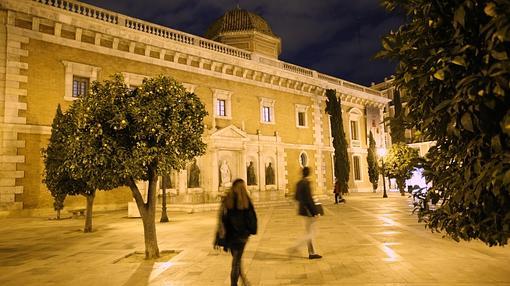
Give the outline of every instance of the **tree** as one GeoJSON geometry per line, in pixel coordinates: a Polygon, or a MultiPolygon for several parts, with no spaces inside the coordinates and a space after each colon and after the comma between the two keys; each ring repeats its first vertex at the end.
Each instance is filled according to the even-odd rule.
{"type": "Polygon", "coordinates": [[[377,157],[375,140],[374,140],[372,132],[370,130],[369,135],[369,146],[368,151],[367,160],[369,179],[372,184],[374,193],[377,189],[378,185],[379,174],[378,170],[377,157]]]}
{"type": "MultiPolygon", "coordinates": [[[[72,113],[63,113],[59,104],[52,125],[52,130],[48,146],[42,150],[44,166],[45,165],[43,181],[54,198],[54,208],[57,212],[57,219],[60,219],[60,212],[64,206],[64,201],[67,195],[82,195],[93,194],[95,191],[82,180],[78,179],[74,179],[68,169],[64,167],[65,160],[67,160],[69,151],[67,143],[68,138],[73,132],[73,117],[72,113]]],[[[90,214],[87,208],[87,216],[85,222],[84,232],[88,232],[92,231],[92,218],[91,213],[92,209],[90,207],[90,214]]]]}
{"type": "Polygon", "coordinates": [[[438,1],[385,0],[386,7],[391,11],[400,10],[407,15],[408,21],[395,32],[385,37],[382,42],[384,49],[377,55],[396,60],[398,64],[395,76],[395,85],[406,98],[406,121],[426,139],[436,141],[436,146],[431,149],[426,158],[425,175],[433,184],[425,199],[438,204],[436,208],[419,207],[418,214],[432,231],[444,231],[456,240],[478,239],[491,246],[507,244],[510,234],[510,54],[510,2],[506,0],[481,1],[473,0],[438,1]]]}
{"type": "Polygon", "coordinates": [[[401,195],[405,195],[405,181],[411,178],[412,172],[416,166],[418,162],[419,155],[417,150],[408,146],[403,143],[398,143],[392,145],[385,159],[385,175],[388,177],[395,178],[401,195]]]}
{"type": "Polygon", "coordinates": [[[326,92],[327,101],[326,102],[326,112],[330,115],[331,131],[333,139],[333,146],[335,151],[334,162],[335,179],[339,180],[342,192],[347,193],[348,189],[349,174],[350,170],[349,160],[347,152],[347,144],[343,127],[343,123],[341,105],[341,99],[336,96],[336,91],[329,88],[326,92]]]}
{"type": "Polygon", "coordinates": [[[159,257],[155,223],[155,213],[158,176],[169,173],[171,169],[183,169],[186,163],[205,152],[205,146],[201,138],[204,128],[203,119],[207,114],[203,105],[195,94],[187,92],[183,86],[170,77],[162,76],[144,80],[141,86],[132,91],[124,82],[122,76],[117,74],[102,83],[96,82],[92,85],[91,92],[76,102],[77,116],[77,136],[71,141],[74,159],[67,166],[75,176],[88,182],[97,189],[110,190],[120,186],[129,186],[143,220],[146,259],[153,259],[159,257]],[[141,180],[148,181],[147,202],[135,183],[141,180]]]}
{"type": "Polygon", "coordinates": [[[393,117],[389,120],[390,126],[392,143],[405,143],[405,129],[404,118],[402,110],[402,103],[400,93],[396,88],[393,93],[393,102],[395,113],[393,117]]]}

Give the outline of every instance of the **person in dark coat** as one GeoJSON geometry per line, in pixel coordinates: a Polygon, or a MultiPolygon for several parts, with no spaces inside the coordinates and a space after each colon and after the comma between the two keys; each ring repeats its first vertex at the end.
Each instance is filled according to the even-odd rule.
{"type": "Polygon", "coordinates": [[[248,194],[246,184],[243,179],[236,179],[223,201],[220,212],[222,212],[221,219],[225,234],[225,242],[224,249],[230,251],[232,255],[231,286],[237,285],[240,276],[244,285],[249,285],[246,277],[242,271],[241,264],[242,256],[248,239],[251,234],[256,234],[257,228],[256,214],[251,200],[248,194]]]}
{"type": "Polygon", "coordinates": [[[309,259],[319,259],[323,257],[315,252],[312,240],[315,234],[315,224],[317,219],[320,215],[316,207],[311,194],[311,189],[310,182],[308,179],[311,170],[307,167],[302,168],[302,178],[297,184],[295,198],[298,202],[298,214],[304,218],[305,224],[305,228],[306,232],[304,236],[298,240],[296,244],[292,247],[288,249],[289,254],[295,253],[298,249],[300,247],[306,243],[308,248],[309,259]]]}
{"type": "Polygon", "coordinates": [[[346,203],[345,202],[347,201],[342,197],[341,184],[340,182],[337,178],[335,181],[334,192],[333,190],[335,197],[335,204],[337,204],[340,202],[346,203]]]}

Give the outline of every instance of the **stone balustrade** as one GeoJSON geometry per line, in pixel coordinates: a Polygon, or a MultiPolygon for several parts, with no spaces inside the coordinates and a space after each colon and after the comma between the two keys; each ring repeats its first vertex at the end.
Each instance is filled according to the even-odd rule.
{"type": "Polygon", "coordinates": [[[80,2],[69,0],[32,0],[32,1],[92,18],[112,24],[124,26],[126,28],[146,33],[188,45],[191,45],[247,60],[255,60],[260,63],[293,73],[326,81],[332,84],[378,96],[382,96],[380,92],[363,86],[320,73],[310,69],[305,68],[278,60],[266,58],[260,55],[254,56],[252,52],[247,51],[200,37],[148,22],[113,12],[80,2]]]}

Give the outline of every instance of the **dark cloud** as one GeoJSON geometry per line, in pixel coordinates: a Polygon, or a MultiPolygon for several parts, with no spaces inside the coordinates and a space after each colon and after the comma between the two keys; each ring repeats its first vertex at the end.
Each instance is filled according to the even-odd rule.
{"type": "Polygon", "coordinates": [[[381,6],[378,0],[357,0],[353,1],[339,0],[213,0],[145,0],[85,0],[84,2],[117,12],[197,35],[203,35],[212,22],[239,3],[242,8],[255,12],[267,20],[273,30],[282,40],[282,53],[279,59],[358,83],[368,85],[372,82],[379,82],[393,73],[394,64],[379,60],[372,60],[373,56],[380,48],[380,38],[391,30],[395,30],[403,22],[400,18],[387,14],[381,6]]]}

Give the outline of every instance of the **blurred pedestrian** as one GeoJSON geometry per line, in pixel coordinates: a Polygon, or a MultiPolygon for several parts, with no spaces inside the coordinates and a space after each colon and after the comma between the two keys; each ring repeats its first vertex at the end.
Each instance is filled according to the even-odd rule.
{"type": "Polygon", "coordinates": [[[253,204],[248,194],[246,184],[243,179],[235,179],[232,186],[222,202],[220,209],[220,219],[215,246],[223,246],[225,251],[230,251],[232,255],[231,282],[232,286],[238,285],[239,276],[245,285],[249,285],[245,275],[242,270],[241,263],[242,256],[247,242],[250,235],[257,233],[257,219],[253,204]]]}
{"type": "Polygon", "coordinates": [[[312,191],[308,177],[310,173],[310,169],[307,167],[302,168],[302,179],[297,183],[295,197],[298,202],[298,214],[304,218],[305,230],[305,235],[299,239],[295,245],[288,249],[289,254],[297,252],[298,248],[307,243],[309,259],[319,259],[323,257],[316,253],[312,241],[315,235],[315,226],[317,219],[320,215],[311,195],[312,191]]]}
{"type": "Polygon", "coordinates": [[[342,189],[340,181],[337,178],[335,181],[334,192],[333,190],[335,197],[335,204],[337,204],[340,202],[346,203],[345,202],[347,201],[342,197],[342,189]]]}

